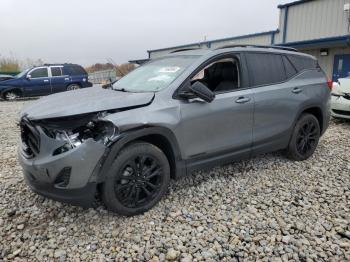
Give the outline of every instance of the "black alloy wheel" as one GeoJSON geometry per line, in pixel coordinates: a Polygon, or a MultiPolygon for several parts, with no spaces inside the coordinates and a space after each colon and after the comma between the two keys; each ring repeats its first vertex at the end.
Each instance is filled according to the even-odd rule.
{"type": "Polygon", "coordinates": [[[137,208],[154,199],[158,192],[162,184],[162,169],[160,163],[153,157],[149,155],[142,155],[140,154],[129,160],[120,170],[120,174],[116,178],[114,186],[115,186],[115,193],[118,200],[125,206],[129,208],[137,208]]]}
{"type": "Polygon", "coordinates": [[[157,147],[152,144],[144,142],[136,142],[129,145],[120,152],[116,157],[107,174],[106,180],[102,186],[102,198],[108,209],[119,214],[129,216],[143,213],[153,207],[162,197],[166,193],[170,180],[170,168],[168,160],[164,153],[157,147]]]}
{"type": "Polygon", "coordinates": [[[297,148],[298,152],[302,155],[306,155],[309,151],[313,149],[318,140],[319,136],[319,131],[317,126],[316,128],[316,123],[310,120],[303,124],[303,125],[299,130],[296,143],[297,143],[297,148]]]}
{"type": "Polygon", "coordinates": [[[310,114],[303,114],[299,119],[296,124],[291,138],[288,146],[287,151],[288,157],[294,160],[300,161],[305,160],[312,156],[317,147],[320,137],[320,127],[318,119],[314,115],[310,114]]]}

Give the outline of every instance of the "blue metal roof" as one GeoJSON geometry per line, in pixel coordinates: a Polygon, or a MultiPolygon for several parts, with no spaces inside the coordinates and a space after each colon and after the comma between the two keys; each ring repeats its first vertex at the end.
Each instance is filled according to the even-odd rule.
{"type": "Polygon", "coordinates": [[[284,4],[278,5],[278,8],[282,9],[283,8],[291,6],[296,5],[302,4],[307,2],[316,1],[314,0],[299,0],[297,1],[296,1],[284,4]]]}
{"type": "Polygon", "coordinates": [[[323,38],[308,40],[292,42],[288,42],[280,45],[285,46],[291,46],[297,48],[313,46],[318,45],[329,45],[344,44],[344,43],[350,46],[350,36],[348,35],[342,35],[344,36],[330,37],[323,38]]]}

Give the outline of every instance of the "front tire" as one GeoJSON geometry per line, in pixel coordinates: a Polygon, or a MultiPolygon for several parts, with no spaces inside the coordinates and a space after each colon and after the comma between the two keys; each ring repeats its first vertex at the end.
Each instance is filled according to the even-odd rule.
{"type": "Polygon", "coordinates": [[[166,192],[170,181],[170,169],[168,160],[164,153],[157,147],[151,144],[142,142],[138,142],[128,146],[120,152],[114,161],[109,171],[105,182],[102,188],[102,197],[103,201],[109,210],[122,215],[129,216],[135,215],[143,213],[153,207],[163,196],[166,192]]]}
{"type": "Polygon", "coordinates": [[[314,115],[310,114],[303,114],[297,122],[295,127],[289,144],[287,150],[287,155],[290,159],[298,161],[302,161],[307,159],[312,156],[317,147],[319,141],[320,135],[320,127],[318,119],[314,115]]]}
{"type": "Polygon", "coordinates": [[[16,100],[19,96],[16,92],[12,91],[7,91],[3,96],[4,99],[8,101],[12,101],[16,100]]]}

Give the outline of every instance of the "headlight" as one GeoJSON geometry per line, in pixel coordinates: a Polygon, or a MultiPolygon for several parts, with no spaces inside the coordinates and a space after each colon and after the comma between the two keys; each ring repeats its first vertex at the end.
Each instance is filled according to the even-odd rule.
{"type": "Polygon", "coordinates": [[[90,121],[83,126],[76,128],[68,130],[55,129],[45,128],[45,132],[48,136],[57,140],[64,141],[65,143],[64,145],[54,150],[53,155],[57,155],[68,151],[74,148],[78,147],[88,139],[92,139],[98,142],[102,143],[107,146],[113,141],[118,134],[118,130],[117,129],[112,122],[107,121],[98,119],[100,120],[94,121],[90,121]]]}
{"type": "Polygon", "coordinates": [[[53,155],[57,155],[68,151],[73,148],[77,147],[82,144],[82,140],[80,140],[79,135],[79,133],[74,133],[67,131],[54,131],[52,132],[56,135],[55,136],[54,138],[61,141],[65,141],[66,143],[62,146],[54,150],[53,155]]]}
{"type": "Polygon", "coordinates": [[[79,133],[75,133],[64,131],[57,131],[55,139],[63,141],[65,141],[73,148],[79,146],[82,142],[79,138],[79,133]]]}

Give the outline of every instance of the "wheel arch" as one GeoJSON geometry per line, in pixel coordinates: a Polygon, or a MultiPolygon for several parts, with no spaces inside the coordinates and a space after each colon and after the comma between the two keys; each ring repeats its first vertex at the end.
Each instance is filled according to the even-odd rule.
{"type": "Polygon", "coordinates": [[[168,159],[170,165],[171,173],[171,178],[176,179],[180,178],[186,174],[186,170],[184,162],[181,157],[181,155],[177,141],[175,136],[172,131],[166,128],[162,127],[144,127],[144,126],[137,129],[130,130],[125,132],[121,134],[118,140],[108,148],[103,162],[101,166],[98,171],[93,173],[97,176],[97,182],[103,182],[105,178],[108,171],[108,167],[111,165],[115,158],[122,149],[134,142],[139,141],[147,142],[156,146],[161,149],[168,159]]]}
{"type": "Polygon", "coordinates": [[[302,114],[308,113],[314,115],[317,119],[319,123],[321,132],[321,134],[323,134],[325,126],[324,120],[324,116],[321,107],[317,106],[310,106],[312,107],[308,107],[301,111],[300,115],[299,113],[298,119],[302,114]]]}
{"type": "Polygon", "coordinates": [[[66,88],[68,88],[68,86],[73,85],[78,85],[81,89],[82,87],[82,86],[80,82],[78,81],[73,81],[75,82],[71,82],[66,85],[66,88]]]}

